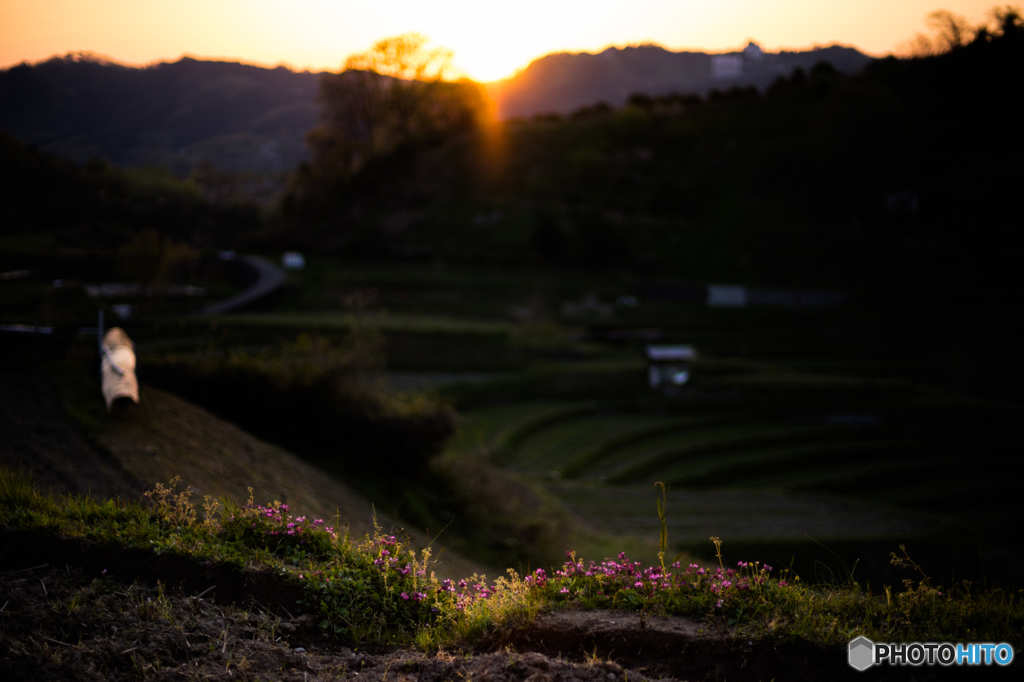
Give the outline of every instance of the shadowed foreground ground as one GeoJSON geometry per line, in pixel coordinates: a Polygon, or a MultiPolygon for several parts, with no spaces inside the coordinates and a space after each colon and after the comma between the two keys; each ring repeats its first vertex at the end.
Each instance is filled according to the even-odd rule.
{"type": "Polygon", "coordinates": [[[1021,665],[1006,669],[885,668],[859,673],[847,666],[843,649],[818,649],[807,645],[768,641],[753,645],[730,636],[727,627],[683,618],[644,618],[619,612],[570,611],[541,614],[532,625],[504,641],[481,642],[464,651],[444,651],[427,654],[406,648],[369,650],[322,638],[309,615],[294,617],[280,608],[275,614],[246,598],[227,605],[208,592],[188,592],[160,583],[119,582],[116,566],[105,573],[52,564],[18,569],[5,556],[0,583],[0,678],[23,680],[264,680],[383,680],[431,682],[444,680],[604,682],[661,679],[694,680],[870,680],[1019,679],[1021,665]]]}

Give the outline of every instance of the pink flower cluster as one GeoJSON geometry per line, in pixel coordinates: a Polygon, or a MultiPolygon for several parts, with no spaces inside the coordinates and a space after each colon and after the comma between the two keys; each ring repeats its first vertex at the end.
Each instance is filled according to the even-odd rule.
{"type": "Polygon", "coordinates": [[[419,603],[427,598],[427,595],[421,592],[413,592],[411,595],[405,592],[401,592],[400,597],[404,600],[411,600],[415,603],[419,603]]]}
{"type": "MultiPolygon", "coordinates": [[[[574,554],[569,553],[569,559],[555,574],[555,580],[559,583],[570,583],[560,588],[558,594],[570,594],[569,587],[578,584],[579,579],[594,579],[600,587],[599,596],[619,592],[632,592],[642,597],[654,597],[658,592],[668,590],[692,594],[699,590],[705,590],[716,595],[748,591],[769,585],[772,567],[754,562],[738,562],[737,568],[718,568],[711,570],[692,564],[684,568],[677,562],[664,569],[660,566],[642,567],[641,562],[629,560],[624,553],[620,553],[617,560],[608,560],[598,563],[592,561],[587,564],[576,559],[574,554]]],[[[542,588],[547,583],[530,575],[526,580],[527,584],[542,588]]],[[[776,583],[779,587],[787,587],[786,581],[781,580],[776,583]]]]}
{"type": "Polygon", "coordinates": [[[258,505],[250,502],[235,513],[221,520],[219,532],[232,536],[250,539],[275,551],[287,551],[298,550],[320,554],[331,551],[338,537],[334,528],[326,525],[323,519],[310,519],[305,516],[294,517],[289,514],[289,505],[280,503],[272,503],[265,505],[258,505]]]}
{"type": "MultiPolygon", "coordinates": [[[[399,556],[401,548],[394,536],[378,536],[372,543],[370,551],[376,553],[372,564],[383,573],[396,573],[400,576],[409,576],[414,574],[412,563],[407,562],[403,565],[399,556]]],[[[426,574],[425,568],[415,572],[416,576],[421,577],[426,574]]]]}
{"type": "Polygon", "coordinates": [[[543,587],[548,583],[548,579],[544,570],[545,569],[539,568],[532,574],[525,577],[524,581],[528,586],[543,587]]]}

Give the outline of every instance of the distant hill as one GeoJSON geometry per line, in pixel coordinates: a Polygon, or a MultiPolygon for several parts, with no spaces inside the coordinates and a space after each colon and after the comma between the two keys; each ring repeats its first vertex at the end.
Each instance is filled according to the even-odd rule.
{"type": "Polygon", "coordinates": [[[189,58],[135,69],[86,55],[69,55],[33,65],[22,64],[0,72],[0,129],[51,154],[81,163],[97,157],[128,166],[163,165],[182,175],[206,161],[223,170],[271,173],[291,170],[306,157],[305,135],[316,123],[319,110],[315,100],[319,74],[292,71],[282,67],[270,69],[230,62],[202,61],[189,58]]]}
{"type": "Polygon", "coordinates": [[[712,89],[727,89],[737,86],[754,86],[762,90],[780,76],[788,77],[797,68],[808,70],[819,62],[827,62],[840,72],[851,74],[860,71],[872,59],[854,48],[834,46],[806,51],[767,53],[751,42],[743,51],[714,55],[701,52],[674,52],[655,45],[607,49],[600,53],[557,53],[539,58],[514,77],[490,84],[488,88],[502,118],[525,117],[547,112],[568,113],[581,107],[603,101],[613,106],[622,106],[632,93],[659,95],[672,93],[705,95],[712,89]]]}

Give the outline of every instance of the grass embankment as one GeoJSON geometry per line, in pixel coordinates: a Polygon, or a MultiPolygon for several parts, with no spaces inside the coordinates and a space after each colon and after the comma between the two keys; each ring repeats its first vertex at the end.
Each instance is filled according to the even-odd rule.
{"type": "MultiPolygon", "coordinates": [[[[840,645],[860,633],[878,641],[1005,641],[1019,647],[1024,643],[1024,610],[1020,595],[998,590],[980,590],[966,582],[946,588],[931,585],[929,579],[907,580],[902,591],[873,595],[857,584],[809,586],[785,572],[758,562],[739,562],[727,569],[716,537],[719,566],[712,568],[663,562],[645,567],[622,554],[616,559],[588,563],[575,556],[550,575],[541,568],[524,577],[513,571],[493,582],[476,575],[460,581],[438,579],[431,570],[430,548],[414,551],[407,543],[378,531],[359,539],[341,533],[324,520],[291,516],[288,506],[280,503],[235,505],[230,499],[205,498],[201,512],[192,504],[188,492],[161,485],[147,492],[148,504],[67,496],[58,498],[38,494],[25,476],[0,469],[0,524],[10,530],[36,531],[84,539],[102,546],[181,556],[195,562],[266,571],[283,585],[302,589],[301,609],[310,614],[327,635],[349,641],[383,644],[414,644],[426,650],[448,647],[478,648],[510,641],[543,610],[583,608],[639,612],[642,618],[659,615],[696,617],[717,628],[734,627],[733,635],[749,640],[798,640],[821,646],[840,645]]],[[[918,569],[908,557],[893,560],[918,569]]]]}

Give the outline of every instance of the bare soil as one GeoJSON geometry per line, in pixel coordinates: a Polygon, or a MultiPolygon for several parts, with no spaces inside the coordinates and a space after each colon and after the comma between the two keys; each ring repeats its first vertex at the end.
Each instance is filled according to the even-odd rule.
{"type": "Polygon", "coordinates": [[[207,680],[212,679],[300,681],[378,679],[434,681],[459,679],[488,680],[572,680],[602,682],[649,679],[605,659],[577,662],[534,652],[499,651],[469,655],[445,652],[426,654],[402,648],[383,651],[363,651],[319,638],[309,616],[276,615],[247,603],[221,604],[218,600],[174,590],[159,584],[124,584],[74,568],[44,566],[0,572],[0,648],[7,651],[0,659],[0,678],[15,680],[207,680]]]}
{"type": "Polygon", "coordinates": [[[581,662],[599,659],[614,661],[628,672],[628,679],[643,676],[654,679],[763,681],[776,680],[816,681],[829,680],[876,680],[917,682],[926,680],[967,679],[1017,679],[1024,666],[1012,666],[1008,669],[945,669],[938,667],[874,668],[860,673],[849,666],[845,646],[821,647],[807,643],[779,640],[745,641],[723,623],[682,617],[646,617],[633,613],[577,610],[552,612],[538,616],[532,627],[519,637],[514,648],[518,651],[533,651],[552,657],[581,662]]]}

